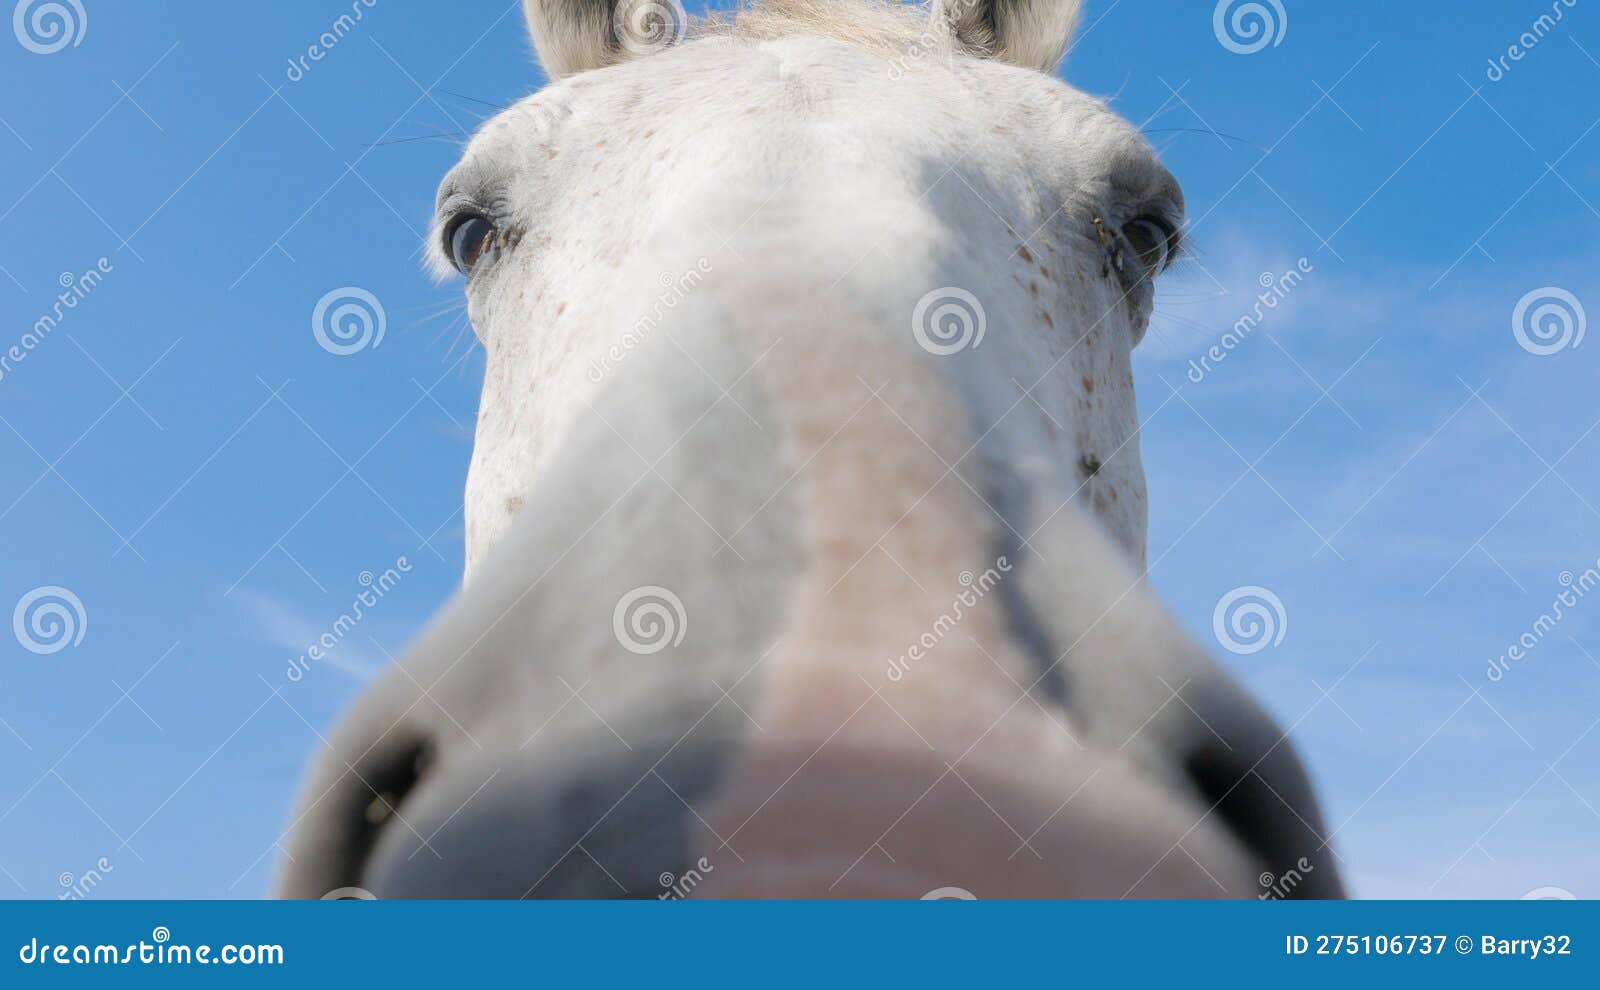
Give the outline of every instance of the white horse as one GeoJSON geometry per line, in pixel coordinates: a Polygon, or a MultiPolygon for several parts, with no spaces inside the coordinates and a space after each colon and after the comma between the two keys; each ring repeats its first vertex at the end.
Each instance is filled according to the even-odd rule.
{"type": "Polygon", "coordinates": [[[400,666],[356,704],[308,780],[279,889],[298,898],[356,886],[382,897],[744,896],[1275,897],[1292,874],[1296,896],[1339,896],[1342,888],[1308,782],[1282,733],[1153,601],[1142,581],[1147,507],[1129,362],[1150,316],[1154,279],[1180,249],[1184,198],[1139,133],[1105,106],[1053,77],[1078,12],[1068,0],[934,0],[931,10],[872,0],[769,0],[687,29],[675,3],[607,0],[525,0],[536,49],[554,83],[489,121],[440,188],[434,254],[466,277],[471,316],[488,357],[467,505],[466,589],[400,666]]]}

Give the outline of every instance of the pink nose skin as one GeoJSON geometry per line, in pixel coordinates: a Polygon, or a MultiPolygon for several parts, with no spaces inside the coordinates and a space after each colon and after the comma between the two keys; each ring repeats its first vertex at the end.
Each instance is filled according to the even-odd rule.
{"type": "Polygon", "coordinates": [[[1038,780],[991,769],[948,765],[931,751],[863,752],[838,743],[820,747],[761,748],[749,754],[725,781],[695,860],[703,867],[695,898],[875,898],[973,897],[982,899],[1119,898],[1214,898],[1255,896],[1260,865],[1206,809],[1152,787],[1121,755],[1086,752],[1065,779],[1038,780]]]}

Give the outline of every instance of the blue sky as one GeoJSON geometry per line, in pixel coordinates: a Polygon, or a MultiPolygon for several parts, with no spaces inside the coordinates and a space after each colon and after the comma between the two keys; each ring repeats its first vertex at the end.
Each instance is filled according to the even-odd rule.
{"type": "MultiPolygon", "coordinates": [[[[515,2],[376,3],[336,49],[291,80],[289,66],[350,4],[342,2],[120,4],[88,0],[79,44],[45,55],[0,39],[0,353],[73,292],[56,331],[0,374],[0,611],[59,586],[80,633],[47,654],[0,635],[0,897],[57,897],[97,871],[96,897],[240,897],[266,892],[297,777],[325,727],[453,591],[462,565],[461,497],[482,362],[457,318],[458,287],[425,278],[417,255],[438,179],[454,160],[450,134],[539,85],[515,2]],[[349,285],[369,290],[387,314],[382,344],[340,357],[317,345],[310,317],[324,294],[349,285]],[[289,664],[377,574],[404,558],[410,568],[336,656],[281,692],[289,664]]],[[[1449,5],[1284,0],[1279,42],[1244,55],[1218,41],[1210,0],[1093,0],[1064,75],[1144,126],[1188,191],[1196,252],[1164,285],[1157,325],[1138,356],[1156,588],[1198,638],[1214,645],[1213,609],[1233,588],[1263,586],[1279,599],[1282,641],[1252,653],[1217,652],[1294,732],[1321,786],[1334,842],[1359,895],[1510,898],[1547,885],[1600,896],[1600,594],[1578,603],[1496,682],[1485,671],[1600,554],[1599,341],[1534,355],[1512,333],[1518,301],[1551,287],[1600,306],[1600,109],[1578,95],[1600,89],[1600,14],[1580,0],[1519,60],[1489,69],[1552,5],[1550,0],[1467,0],[1449,5]],[[1310,271],[1198,384],[1186,372],[1254,306],[1264,273],[1280,273],[1310,271]]]]}

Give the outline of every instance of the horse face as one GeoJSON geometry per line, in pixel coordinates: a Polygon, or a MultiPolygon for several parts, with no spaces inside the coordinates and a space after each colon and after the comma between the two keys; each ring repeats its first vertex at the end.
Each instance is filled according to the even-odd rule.
{"type": "Polygon", "coordinates": [[[620,366],[674,342],[683,304],[706,287],[776,268],[789,280],[775,292],[861,299],[886,336],[907,337],[942,355],[970,351],[945,367],[992,417],[1020,398],[1025,408],[1004,428],[1034,432],[1017,443],[1059,464],[1096,477],[1091,507],[1129,553],[1142,560],[1146,514],[1129,355],[1149,321],[1154,277],[1176,252],[1184,215],[1182,191],[1137,132],[1103,104],[1039,70],[1065,42],[1072,4],[1002,4],[985,20],[970,0],[950,4],[929,23],[863,3],[819,7],[790,1],[744,17],[740,27],[642,55],[630,42],[614,40],[610,15],[585,48],[576,39],[591,21],[568,22],[550,11],[615,7],[620,31],[641,4],[529,4],[547,66],[564,78],[488,122],[441,186],[431,248],[438,268],[469,271],[468,310],[487,352],[487,368],[466,502],[468,574],[502,536],[572,421],[620,366]],[[975,58],[966,37],[982,38],[1003,57],[975,58]],[[997,18],[1011,33],[979,29],[997,18]],[[1021,33],[1017,56],[1003,39],[1021,33]]]}
{"type": "Polygon", "coordinates": [[[957,887],[982,896],[1251,896],[1259,873],[1297,871],[1301,896],[1341,890],[1304,772],[1275,726],[1171,621],[1144,589],[1145,494],[1129,363],[1149,316],[1153,280],[1177,249],[1183,195],[1135,131],[1106,107],[1048,76],[1070,33],[1075,4],[1037,0],[944,0],[925,24],[886,6],[771,0],[730,29],[644,55],[626,3],[528,0],[531,27],[554,84],[487,123],[440,189],[435,258],[467,274],[470,314],[489,355],[468,499],[468,590],[345,721],[309,784],[283,889],[300,897],[353,885],[387,896],[904,896],[957,887]]]}

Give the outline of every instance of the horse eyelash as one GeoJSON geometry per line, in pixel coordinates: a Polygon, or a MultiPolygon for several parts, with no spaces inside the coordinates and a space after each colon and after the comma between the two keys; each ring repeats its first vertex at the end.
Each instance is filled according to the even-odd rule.
{"type": "Polygon", "coordinates": [[[1174,232],[1170,242],[1169,254],[1166,267],[1170,268],[1179,261],[1191,258],[1190,245],[1190,238],[1187,224],[1181,218],[1172,222],[1174,232]]]}

